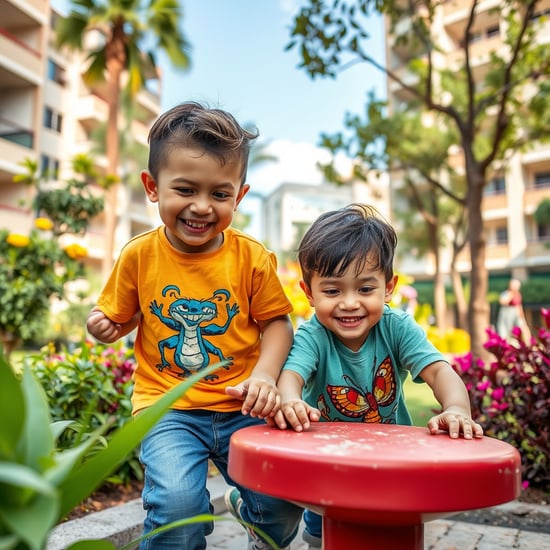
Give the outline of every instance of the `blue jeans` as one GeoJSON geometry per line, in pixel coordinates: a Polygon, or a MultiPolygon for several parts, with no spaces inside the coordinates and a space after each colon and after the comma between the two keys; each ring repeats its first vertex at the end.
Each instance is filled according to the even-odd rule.
{"type": "MultiPolygon", "coordinates": [[[[212,460],[227,482],[239,488],[243,501],[241,513],[244,520],[262,529],[281,547],[287,546],[296,535],[303,510],[294,504],[251,491],[233,482],[227,472],[230,436],[237,430],[247,426],[263,424],[263,420],[242,415],[240,411],[225,413],[202,410],[187,411],[170,410],[165,415],[146,436],[142,442],[140,459],[145,468],[144,486],[142,496],[144,508],[147,512],[144,524],[144,534],[176,520],[213,512],[206,484],[208,472],[208,459],[212,460]]],[[[213,531],[213,522],[188,525],[170,530],[146,539],[140,544],[140,550],[203,550],[207,547],[205,537],[213,531]]]]}
{"type": "Polygon", "coordinates": [[[321,539],[322,535],[322,516],[316,513],[306,509],[304,512],[304,521],[305,525],[304,529],[308,534],[321,539]]]}

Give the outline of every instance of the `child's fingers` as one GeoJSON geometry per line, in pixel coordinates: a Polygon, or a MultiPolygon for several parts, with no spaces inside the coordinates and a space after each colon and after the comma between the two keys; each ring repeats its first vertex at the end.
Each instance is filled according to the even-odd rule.
{"type": "Polygon", "coordinates": [[[461,433],[465,439],[471,439],[475,437],[481,437],[483,434],[483,428],[471,418],[466,416],[447,412],[433,417],[428,423],[428,428],[433,435],[441,430],[448,431],[450,438],[459,438],[461,433]]]}
{"type": "Polygon", "coordinates": [[[252,405],[250,411],[250,415],[254,417],[265,418],[271,415],[273,415],[280,406],[280,395],[276,389],[271,390],[267,389],[259,391],[256,399],[252,405]]]}

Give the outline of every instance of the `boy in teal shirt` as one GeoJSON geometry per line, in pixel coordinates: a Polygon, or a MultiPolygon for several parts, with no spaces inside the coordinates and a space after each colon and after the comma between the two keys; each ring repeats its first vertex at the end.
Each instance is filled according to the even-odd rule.
{"type": "MultiPolygon", "coordinates": [[[[289,426],[298,432],[307,429],[312,421],[342,421],[377,422],[410,425],[412,421],[404,399],[403,384],[409,373],[416,382],[427,382],[443,410],[428,421],[428,428],[433,434],[445,429],[453,439],[462,435],[467,440],[484,435],[482,427],[471,419],[468,393],[462,381],[442,355],[427,339],[425,332],[408,313],[388,307],[397,283],[397,278],[392,269],[397,238],[394,230],[372,207],[356,204],[342,209],[322,214],[312,225],[302,239],[298,253],[303,279],[301,286],[315,312],[314,316],[298,328],[291,351],[278,381],[281,397],[281,409],[273,421],[281,428],[289,426]]],[[[306,510],[304,537],[312,548],[321,547],[321,517],[306,510]]]]}

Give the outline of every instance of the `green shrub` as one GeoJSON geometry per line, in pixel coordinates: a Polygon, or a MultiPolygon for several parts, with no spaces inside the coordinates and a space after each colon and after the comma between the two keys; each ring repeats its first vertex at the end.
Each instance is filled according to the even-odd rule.
{"type": "MultiPolygon", "coordinates": [[[[154,404],[113,433],[107,446],[88,459],[87,450],[103,433],[107,426],[102,426],[88,438],[73,448],[61,451],[56,448],[56,441],[70,422],[51,422],[46,396],[30,368],[25,365],[21,378],[14,372],[0,346],[0,417],[4,420],[0,425],[0,549],[39,550],[44,548],[51,529],[77,505],[90,495],[141,441],[146,434],[172,405],[195,383],[221,366],[221,362],[190,377],[166,393],[154,404]]],[[[103,550],[114,550],[114,543],[103,540],[77,542],[68,548],[95,548],[103,550]]],[[[208,515],[185,519],[150,532],[149,537],[179,524],[221,519],[208,515]]]]}
{"type": "Polygon", "coordinates": [[[464,381],[469,392],[473,415],[484,428],[486,435],[498,438],[516,446],[522,458],[522,471],[524,484],[550,491],[550,310],[543,309],[541,313],[547,327],[539,329],[537,335],[525,343],[519,327],[513,328],[513,340],[509,342],[502,338],[491,329],[487,330],[489,338],[484,346],[496,359],[487,365],[481,360],[473,361],[471,354],[454,358],[453,366],[464,381]]]}
{"type": "MultiPolygon", "coordinates": [[[[83,438],[89,437],[98,427],[108,424],[110,426],[88,451],[88,455],[92,455],[108,443],[111,434],[124,425],[132,417],[131,395],[133,386],[132,376],[136,366],[132,350],[126,347],[122,341],[109,345],[87,341],[70,352],[66,347],[57,353],[51,344],[45,347],[38,353],[26,356],[23,361],[32,370],[45,392],[53,421],[71,421],[72,425],[60,435],[57,444],[60,450],[73,448],[83,438]]],[[[106,481],[112,483],[126,483],[133,479],[141,480],[143,476],[138,457],[138,449],[134,449],[122,465],[106,481]]]]}

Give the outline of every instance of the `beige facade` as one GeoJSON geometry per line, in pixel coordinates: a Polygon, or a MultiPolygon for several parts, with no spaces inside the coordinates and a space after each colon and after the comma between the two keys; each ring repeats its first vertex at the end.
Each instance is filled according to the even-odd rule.
{"type": "Polygon", "coordinates": [[[351,203],[367,203],[375,207],[384,217],[389,218],[389,187],[387,174],[376,175],[372,173],[368,183],[356,181],[341,187],[325,183],[317,185],[294,183],[283,183],[263,198],[261,202],[262,222],[262,234],[260,238],[274,251],[281,257],[296,259],[296,252],[299,242],[310,225],[321,213],[343,207],[351,203]]]}
{"type": "MultiPolygon", "coordinates": [[[[550,227],[538,226],[532,215],[543,198],[550,198],[550,145],[539,145],[525,152],[517,152],[500,171],[495,167],[494,176],[487,186],[482,205],[487,241],[487,251],[486,264],[492,276],[511,275],[524,279],[530,275],[550,273],[550,227]]],[[[437,9],[432,33],[436,36],[436,43],[441,46],[441,51],[434,55],[434,63],[437,67],[451,68],[463,61],[464,51],[460,43],[465,31],[472,2],[468,0],[453,0],[441,3],[437,9]]],[[[502,4],[497,0],[483,0],[478,3],[475,21],[471,31],[470,54],[475,78],[481,78],[488,69],[491,51],[504,51],[502,4]]],[[[386,53],[388,68],[400,77],[404,83],[415,84],[415,76],[407,70],[407,63],[416,56],[414,49],[410,44],[397,43],[390,33],[387,24],[386,53]]],[[[430,277],[434,272],[434,266],[429,259],[417,260],[405,255],[401,260],[401,269],[420,280],[430,277]]],[[[411,98],[406,89],[394,80],[388,79],[388,100],[391,109],[399,109],[402,103],[411,98]]],[[[550,0],[539,1],[538,14],[542,25],[536,39],[547,43],[550,39],[550,0]]],[[[459,258],[458,269],[465,274],[470,272],[469,247],[465,248],[459,258]]],[[[401,187],[399,178],[391,177],[392,201],[400,200],[396,191],[401,187]]],[[[443,254],[441,265],[445,271],[450,263],[450,251],[443,254]]],[[[396,34],[405,31],[410,22],[402,20],[396,34]]]]}
{"type": "MultiPolygon", "coordinates": [[[[90,153],[94,148],[93,133],[107,121],[107,103],[103,100],[101,86],[89,90],[80,78],[85,56],[60,52],[54,46],[54,31],[57,14],[52,11],[49,0],[0,0],[0,125],[0,227],[13,229],[24,233],[32,226],[34,215],[29,206],[33,191],[13,182],[13,176],[24,171],[19,163],[27,158],[36,161],[43,171],[47,171],[54,185],[57,178],[62,181],[70,176],[72,160],[77,153],[90,153]]],[[[157,224],[156,211],[147,202],[139,187],[120,186],[115,254],[128,238],[157,224]]],[[[145,89],[137,95],[132,119],[128,124],[121,118],[121,126],[136,142],[146,146],[149,127],[160,111],[160,90],[145,89]]],[[[99,268],[104,250],[104,222],[101,214],[93,222],[82,243],[88,250],[90,265],[99,268]]],[[[120,173],[123,178],[143,167],[127,163],[120,166],[120,173]]],[[[100,173],[106,165],[105,156],[99,152],[93,155],[100,173]]],[[[98,186],[95,192],[103,193],[98,186]]]]}

